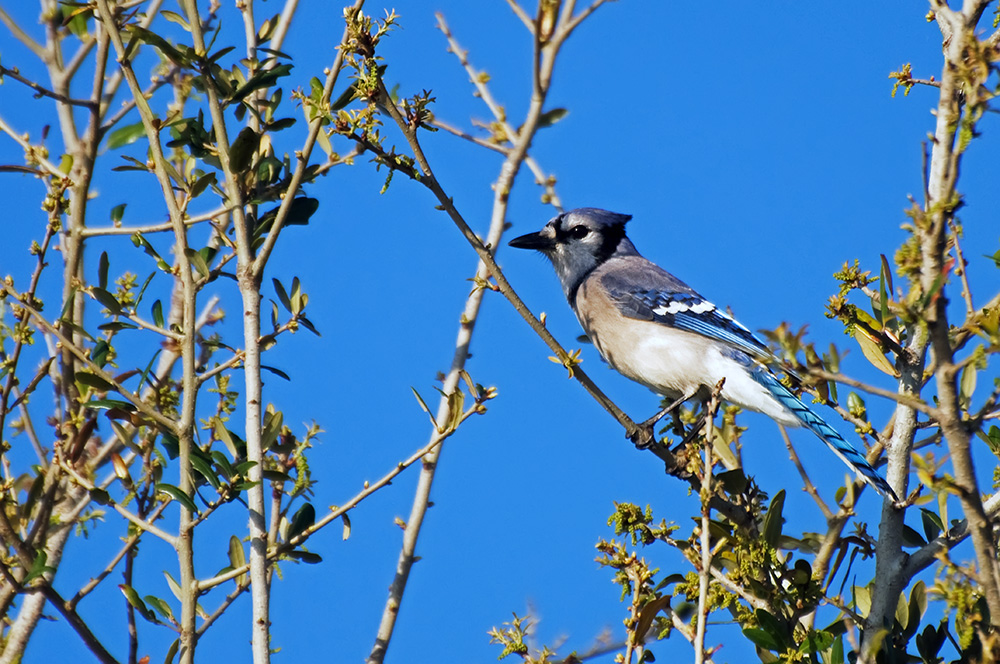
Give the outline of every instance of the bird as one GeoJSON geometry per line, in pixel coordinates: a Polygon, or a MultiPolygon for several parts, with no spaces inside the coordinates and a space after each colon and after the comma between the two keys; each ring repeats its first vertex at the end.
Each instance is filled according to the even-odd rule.
{"type": "Polygon", "coordinates": [[[645,423],[651,425],[690,398],[707,399],[713,388],[724,379],[720,397],[745,409],[763,413],[781,425],[808,428],[843,461],[882,496],[898,500],[891,486],[846,439],[785,386],[769,368],[778,361],[766,345],[750,330],[672,274],[640,255],[626,234],[626,225],[632,216],[586,206],[556,215],[538,232],[525,234],[508,241],[511,247],[540,251],[552,264],[567,299],[581,326],[606,362],[623,375],[674,401],[645,423]]]}

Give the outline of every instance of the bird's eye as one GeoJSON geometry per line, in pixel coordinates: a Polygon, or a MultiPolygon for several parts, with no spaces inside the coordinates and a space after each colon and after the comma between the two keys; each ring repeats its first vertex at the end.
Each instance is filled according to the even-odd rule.
{"type": "Polygon", "coordinates": [[[585,237],[590,233],[590,229],[582,225],[578,225],[570,229],[569,234],[575,239],[581,239],[585,237]]]}

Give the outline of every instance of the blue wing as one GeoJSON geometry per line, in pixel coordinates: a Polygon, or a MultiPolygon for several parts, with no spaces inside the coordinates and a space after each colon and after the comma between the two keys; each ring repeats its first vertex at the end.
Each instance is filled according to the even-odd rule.
{"type": "Polygon", "coordinates": [[[807,406],[779,381],[765,367],[757,365],[751,371],[752,377],[766,389],[807,428],[820,438],[839,458],[857,473],[881,495],[899,500],[889,484],[867,461],[864,455],[847,441],[833,428],[807,406]]]}
{"type": "Polygon", "coordinates": [[[690,289],[682,290],[623,288],[605,284],[622,314],[630,318],[653,321],[667,326],[692,332],[719,341],[743,351],[752,357],[767,361],[773,360],[773,356],[765,344],[748,329],[713,304],[690,289]]]}

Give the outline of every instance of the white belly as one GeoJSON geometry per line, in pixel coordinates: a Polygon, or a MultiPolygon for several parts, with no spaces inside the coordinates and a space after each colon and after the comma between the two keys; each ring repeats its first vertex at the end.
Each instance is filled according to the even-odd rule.
{"type": "Polygon", "coordinates": [[[616,318],[611,325],[583,325],[604,358],[620,373],[662,395],[672,398],[700,391],[704,393],[725,378],[722,396],[725,400],[748,409],[764,413],[780,423],[791,426],[800,426],[800,422],[787,410],[759,383],[750,376],[746,367],[723,353],[718,344],[696,334],[668,328],[650,321],[616,318]]]}

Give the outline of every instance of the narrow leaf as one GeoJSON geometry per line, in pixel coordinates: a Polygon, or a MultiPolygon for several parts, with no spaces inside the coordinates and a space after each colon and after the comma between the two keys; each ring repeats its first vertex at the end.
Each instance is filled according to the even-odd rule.
{"type": "Polygon", "coordinates": [[[95,287],[91,287],[90,291],[94,298],[108,310],[113,315],[118,315],[122,313],[122,307],[113,294],[103,288],[95,287]]]}
{"type": "Polygon", "coordinates": [[[773,498],[764,518],[763,529],[762,534],[765,541],[774,549],[781,535],[783,523],[782,513],[785,496],[785,492],[783,488],[777,492],[773,498]]]}
{"type": "MultiPolygon", "coordinates": [[[[236,535],[232,535],[229,544],[229,559],[231,566],[235,569],[243,567],[246,563],[246,559],[242,541],[236,535]]],[[[235,578],[240,586],[245,586],[247,583],[247,574],[242,574],[235,578]]]]}
{"type": "Polygon", "coordinates": [[[156,300],[151,307],[152,318],[155,325],[160,328],[164,328],[164,318],[162,308],[162,304],[160,300],[156,300]]]}
{"type": "Polygon", "coordinates": [[[291,520],[288,532],[288,540],[291,540],[314,524],[315,520],[315,508],[309,503],[305,503],[295,514],[291,520]]]}
{"type": "Polygon", "coordinates": [[[107,290],[109,264],[108,253],[106,251],[101,254],[99,261],[98,274],[98,282],[101,289],[107,290]]]}
{"type": "Polygon", "coordinates": [[[291,303],[284,287],[279,280],[273,277],[272,282],[276,293],[281,303],[288,312],[291,312],[291,303]]]}
{"type": "Polygon", "coordinates": [[[860,347],[863,353],[872,365],[890,376],[897,377],[898,375],[893,365],[887,358],[878,344],[869,337],[868,334],[859,327],[855,329],[854,336],[860,347]]]}
{"type": "Polygon", "coordinates": [[[156,483],[156,490],[167,494],[177,501],[191,512],[195,514],[199,513],[197,507],[189,495],[176,486],[164,483],[156,483]]]}
{"type": "Polygon", "coordinates": [[[555,108],[540,114],[538,121],[538,127],[543,128],[548,127],[553,125],[568,115],[569,113],[568,109],[564,108],[555,108]]]}
{"type": "Polygon", "coordinates": [[[99,391],[116,391],[116,386],[112,383],[97,375],[88,371],[78,371],[74,376],[76,381],[86,386],[91,387],[99,391]]]}
{"type": "Polygon", "coordinates": [[[138,123],[122,126],[108,134],[107,143],[107,149],[111,150],[131,144],[138,140],[141,137],[145,136],[145,130],[142,121],[138,123]]]}

